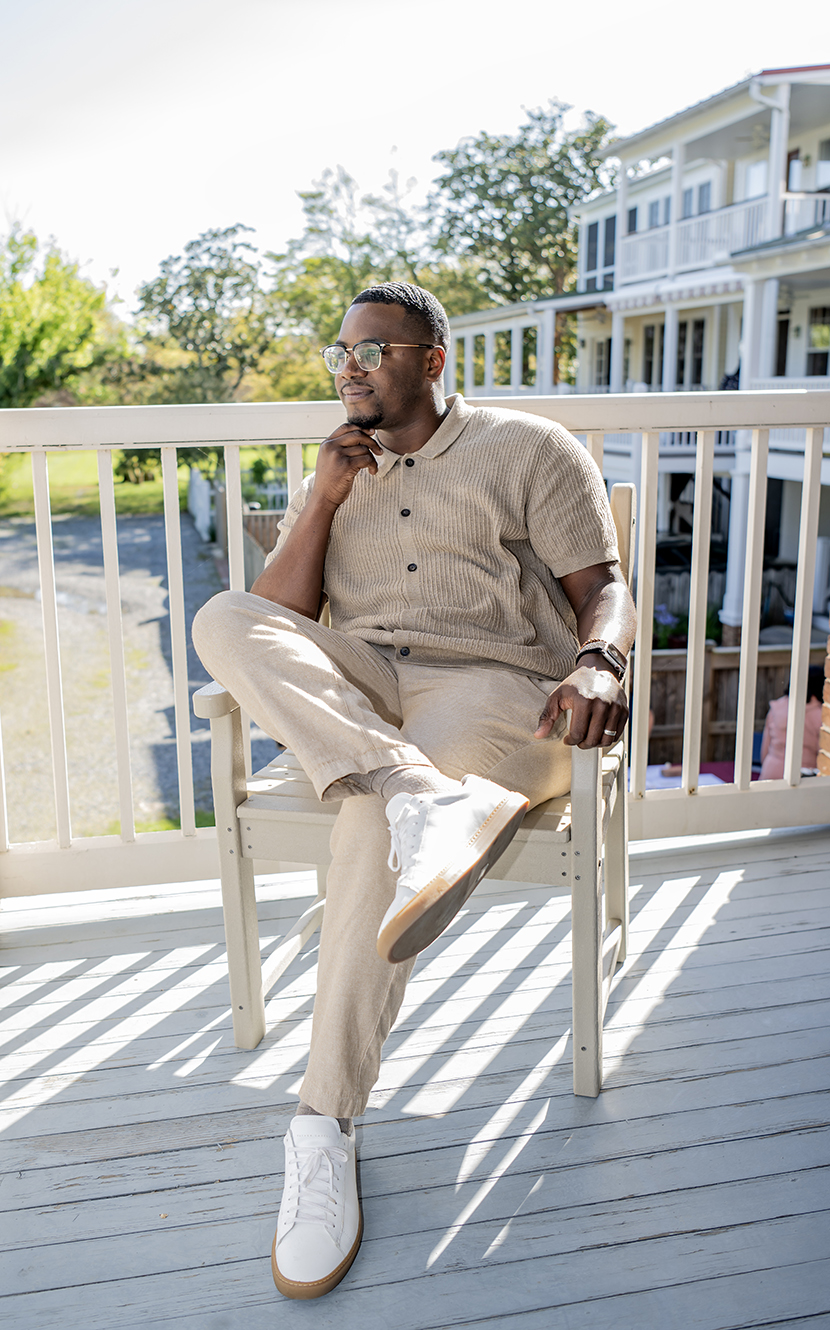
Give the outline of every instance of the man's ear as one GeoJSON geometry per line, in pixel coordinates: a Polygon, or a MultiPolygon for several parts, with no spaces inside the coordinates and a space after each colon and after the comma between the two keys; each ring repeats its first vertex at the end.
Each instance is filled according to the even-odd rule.
{"type": "Polygon", "coordinates": [[[446,361],[446,353],[443,347],[438,346],[431,349],[428,358],[428,366],[427,377],[429,381],[436,382],[440,379],[443,373],[446,361]]]}

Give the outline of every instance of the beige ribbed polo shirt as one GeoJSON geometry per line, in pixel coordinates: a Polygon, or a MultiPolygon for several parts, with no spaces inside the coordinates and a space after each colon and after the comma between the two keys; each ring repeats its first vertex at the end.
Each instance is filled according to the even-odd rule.
{"type": "MultiPolygon", "coordinates": [[[[396,661],[432,665],[497,664],[549,679],[561,679],[573,669],[577,646],[575,615],[557,579],[580,569],[618,559],[615,531],[601,474],[583,446],[559,425],[527,413],[472,406],[457,394],[446,417],[423,449],[404,457],[384,449],[376,475],[360,470],[348,499],[335,513],[326,555],[324,581],[333,628],[394,650],[396,661]]],[[[310,475],[290,501],[271,560],[280,548],[314,485],[310,475]]]]}

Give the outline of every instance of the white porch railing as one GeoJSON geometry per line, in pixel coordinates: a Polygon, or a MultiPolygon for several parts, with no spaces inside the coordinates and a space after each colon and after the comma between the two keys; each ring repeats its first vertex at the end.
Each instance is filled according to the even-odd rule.
{"type": "MultiPolygon", "coordinates": [[[[757,245],[765,238],[767,200],[763,197],[734,204],[712,212],[680,220],[677,224],[677,245],[676,266],[678,271],[691,270],[727,261],[731,253],[757,245]]],[[[628,283],[666,274],[668,270],[670,225],[623,237],[621,249],[621,283],[628,283]]]]}
{"type": "Polygon", "coordinates": [[[785,197],[784,232],[787,237],[818,226],[827,226],[830,222],[830,193],[813,194],[807,193],[787,193],[785,197]]]}
{"type": "MultiPolygon", "coordinates": [[[[557,420],[582,437],[600,464],[606,434],[636,434],[640,453],[638,583],[639,631],[633,692],[631,833],[634,838],[830,821],[830,778],[801,779],[800,768],[824,436],[830,413],[830,397],[820,392],[727,393],[665,394],[497,398],[491,405],[506,405],[557,420]],[[682,782],[679,790],[646,791],[658,470],[661,432],[696,433],[696,485],[682,782]],[[717,432],[752,430],[749,514],[734,784],[699,787],[709,533],[717,432]],[[783,780],[750,784],[769,429],[806,429],[787,750],[783,780]]],[[[0,452],[31,452],[33,475],[52,758],[52,783],[45,777],[41,797],[55,805],[57,840],[9,845],[4,783],[0,795],[0,894],[10,895],[215,877],[218,873],[214,830],[195,826],[176,455],[176,445],[224,444],[231,587],[245,587],[239,454],[241,444],[286,443],[290,492],[302,478],[302,442],[322,440],[343,418],[338,402],[313,403],[11,410],[0,413],[0,452]],[[72,829],[48,476],[49,453],[72,450],[97,452],[121,825],[120,836],[77,838],[72,829]],[[175,722],[182,830],[142,834],[135,831],[111,451],[124,446],[162,447],[175,722]]]]}

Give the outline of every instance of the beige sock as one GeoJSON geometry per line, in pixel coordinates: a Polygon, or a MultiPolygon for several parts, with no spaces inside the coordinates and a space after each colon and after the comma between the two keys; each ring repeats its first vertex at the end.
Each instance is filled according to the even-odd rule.
{"type": "MultiPolygon", "coordinates": [[[[310,1106],[301,1101],[297,1108],[295,1116],[304,1116],[308,1115],[319,1116],[327,1116],[322,1114],[310,1106]]],[[[352,1129],[353,1122],[353,1118],[337,1118],[342,1133],[349,1135],[352,1129]]]]}
{"type": "Polygon", "coordinates": [[[378,769],[365,774],[353,773],[344,778],[350,786],[365,793],[372,792],[378,794],[387,801],[400,792],[410,795],[427,794],[456,794],[462,791],[462,783],[445,776],[434,766],[397,765],[378,769]]]}

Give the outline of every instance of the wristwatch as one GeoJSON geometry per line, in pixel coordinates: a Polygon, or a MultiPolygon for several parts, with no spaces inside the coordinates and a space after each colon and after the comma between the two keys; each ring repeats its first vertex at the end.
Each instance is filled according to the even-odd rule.
{"type": "Polygon", "coordinates": [[[604,640],[590,640],[581,646],[576,657],[577,664],[580,658],[588,654],[598,654],[602,656],[611,668],[620,684],[625,676],[627,668],[627,659],[614,644],[604,640]]]}

